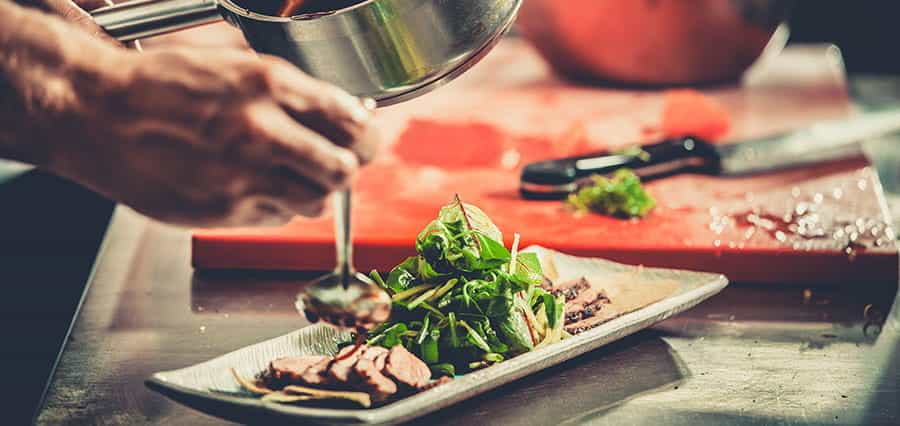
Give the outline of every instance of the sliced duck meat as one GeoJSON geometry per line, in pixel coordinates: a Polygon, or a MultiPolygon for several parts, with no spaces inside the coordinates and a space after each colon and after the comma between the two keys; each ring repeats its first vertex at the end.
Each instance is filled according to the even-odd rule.
{"type": "Polygon", "coordinates": [[[604,306],[610,304],[610,299],[603,294],[602,291],[596,291],[593,289],[582,291],[583,299],[580,295],[578,300],[566,304],[565,319],[565,323],[569,324],[593,317],[598,312],[604,309],[604,306]]]}
{"type": "Polygon", "coordinates": [[[609,298],[599,286],[594,285],[584,277],[554,285],[552,293],[556,295],[562,295],[566,298],[565,309],[565,324],[572,324],[594,316],[597,311],[602,309],[602,306],[610,302],[609,298]]]}
{"type": "Polygon", "coordinates": [[[415,389],[418,389],[427,385],[431,376],[431,371],[425,363],[406,349],[401,345],[396,345],[390,351],[387,357],[384,372],[399,383],[415,389]]]}
{"type": "Polygon", "coordinates": [[[582,332],[617,317],[647,306],[673,294],[679,289],[679,284],[674,281],[663,281],[655,280],[651,283],[642,283],[631,273],[623,273],[621,274],[587,279],[594,286],[599,288],[598,284],[602,284],[602,289],[599,293],[596,301],[583,307],[579,320],[571,323],[567,321],[565,327],[567,332],[575,334],[582,332]]]}
{"type": "Polygon", "coordinates": [[[550,290],[554,295],[564,295],[567,303],[579,296],[582,291],[583,291],[592,287],[585,277],[580,277],[580,278],[553,285],[550,290]]]}
{"type": "Polygon", "coordinates": [[[567,321],[564,327],[566,331],[572,334],[577,334],[597,326],[622,314],[623,313],[606,298],[601,298],[595,303],[584,308],[579,315],[578,320],[571,322],[567,321]]]}
{"type": "Polygon", "coordinates": [[[377,370],[379,371],[383,371],[385,367],[387,358],[390,352],[386,349],[385,351],[377,355],[373,361],[377,370]]]}
{"type": "Polygon", "coordinates": [[[281,387],[292,384],[297,384],[302,382],[302,375],[312,366],[324,360],[329,361],[330,357],[322,355],[307,355],[309,356],[290,357],[280,358],[270,362],[268,370],[264,376],[264,381],[271,386],[281,387]]]}
{"type": "MultiPolygon", "coordinates": [[[[364,351],[361,356],[361,359],[367,359],[373,361],[377,360],[380,357],[384,358],[388,355],[390,351],[384,347],[376,346],[372,346],[370,347],[366,347],[364,351]]],[[[383,369],[383,360],[381,367],[379,370],[383,369]]]]}
{"type": "Polygon", "coordinates": [[[335,356],[335,360],[328,368],[327,374],[333,383],[344,384],[349,383],[353,367],[360,358],[366,347],[353,345],[345,347],[335,356]]]}
{"type": "Polygon", "coordinates": [[[302,382],[311,385],[323,385],[329,383],[329,377],[325,374],[328,370],[333,361],[333,357],[326,357],[326,358],[312,365],[304,371],[300,378],[302,382]]]}
{"type": "Polygon", "coordinates": [[[396,383],[384,375],[381,371],[377,369],[374,360],[363,357],[357,361],[353,368],[354,373],[359,381],[357,385],[358,388],[368,393],[375,399],[381,401],[397,393],[398,388],[396,383]]]}

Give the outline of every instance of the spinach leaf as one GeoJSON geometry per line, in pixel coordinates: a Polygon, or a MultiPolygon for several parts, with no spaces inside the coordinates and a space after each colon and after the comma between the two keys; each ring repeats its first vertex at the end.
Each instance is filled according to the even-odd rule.
{"type": "Polygon", "coordinates": [[[417,281],[417,257],[409,257],[391,271],[386,282],[387,287],[396,293],[404,290],[414,285],[417,281]]]}
{"type": "Polygon", "coordinates": [[[516,261],[515,276],[521,280],[534,285],[538,285],[542,283],[544,278],[542,269],[538,257],[535,253],[527,252],[523,253],[521,252],[516,255],[516,261]]]}
{"type": "Polygon", "coordinates": [[[400,344],[418,355],[432,368],[433,374],[451,374],[483,367],[533,349],[537,338],[546,335],[546,328],[562,327],[563,302],[537,287],[544,279],[538,256],[532,253],[517,253],[515,264],[510,266],[512,254],[504,245],[500,231],[479,208],[461,202],[457,196],[417,235],[415,243],[417,255],[408,258],[391,270],[386,279],[373,272],[373,280],[392,293],[393,306],[390,321],[371,331],[368,343],[389,347],[400,344]]]}

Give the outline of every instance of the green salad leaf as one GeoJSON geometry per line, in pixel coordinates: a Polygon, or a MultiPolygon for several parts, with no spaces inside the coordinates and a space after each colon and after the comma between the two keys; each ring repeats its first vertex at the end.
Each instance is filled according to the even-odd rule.
{"type": "Polygon", "coordinates": [[[390,321],[373,330],[368,336],[368,343],[388,347],[401,344],[429,364],[434,374],[458,374],[495,363],[564,338],[563,323],[564,299],[555,297],[539,287],[544,278],[538,257],[533,253],[517,253],[517,247],[509,249],[504,245],[501,232],[482,210],[455,197],[417,236],[415,244],[417,255],[406,259],[390,271],[385,280],[374,270],[371,278],[390,294],[394,303],[390,321]]]}
{"type": "Polygon", "coordinates": [[[597,175],[591,176],[591,183],[583,187],[568,197],[566,203],[578,213],[583,214],[590,212],[619,217],[644,217],[655,207],[656,203],[655,199],[645,191],[638,176],[632,170],[623,168],[615,171],[611,177],[597,175]]]}

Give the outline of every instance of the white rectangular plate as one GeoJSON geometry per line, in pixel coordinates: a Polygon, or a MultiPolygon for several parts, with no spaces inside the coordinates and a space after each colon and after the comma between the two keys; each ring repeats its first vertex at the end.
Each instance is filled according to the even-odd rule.
{"type": "Polygon", "coordinates": [[[652,285],[664,282],[677,284],[676,290],[668,297],[616,318],[568,339],[519,356],[487,368],[458,377],[452,382],[380,407],[371,409],[341,409],[298,406],[264,402],[243,392],[229,371],[232,367],[244,377],[251,377],[265,369],[270,361],[280,357],[310,354],[334,354],[338,344],[349,336],[322,324],[309,326],[289,334],[243,348],[208,361],[178,370],[155,373],[147,382],[148,387],[190,407],[220,417],[245,423],[276,422],[295,422],[327,424],[394,424],[427,414],[585,353],[645,328],[690,308],[722,290],[728,283],[723,275],[666,269],[646,268],[624,265],[604,260],[574,257],[539,247],[531,247],[526,250],[536,252],[542,260],[551,254],[562,280],[584,276],[599,276],[630,272],[637,274],[637,285],[652,285]]]}

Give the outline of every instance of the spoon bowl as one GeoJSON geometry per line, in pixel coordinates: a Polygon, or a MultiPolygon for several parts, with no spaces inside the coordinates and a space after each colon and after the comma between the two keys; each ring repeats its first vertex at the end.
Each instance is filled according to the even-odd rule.
{"type": "Polygon", "coordinates": [[[310,322],[322,321],[340,327],[355,329],[370,330],[388,319],[391,309],[391,300],[389,295],[363,274],[352,272],[345,274],[336,271],[318,279],[298,295],[296,306],[298,310],[303,313],[310,322]]]}

